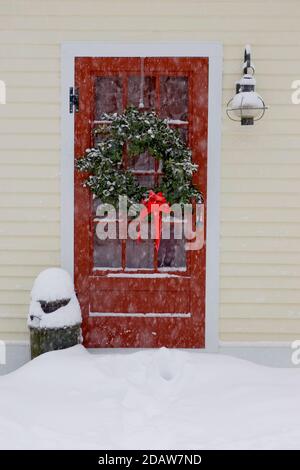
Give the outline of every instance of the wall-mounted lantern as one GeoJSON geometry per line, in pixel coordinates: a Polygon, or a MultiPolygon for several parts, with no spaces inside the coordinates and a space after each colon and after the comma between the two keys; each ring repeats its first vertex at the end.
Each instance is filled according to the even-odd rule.
{"type": "Polygon", "coordinates": [[[226,113],[231,120],[240,121],[242,125],[253,125],[255,121],[260,120],[263,116],[267,108],[261,96],[256,93],[255,90],[256,81],[254,77],[255,69],[253,64],[251,61],[251,51],[250,46],[246,46],[245,48],[243,70],[243,75],[240,80],[236,84],[236,95],[228,101],[226,113]]]}

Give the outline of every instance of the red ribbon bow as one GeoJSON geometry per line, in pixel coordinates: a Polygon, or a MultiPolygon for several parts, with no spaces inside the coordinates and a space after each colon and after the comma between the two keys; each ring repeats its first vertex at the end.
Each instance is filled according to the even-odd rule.
{"type": "MultiPolygon", "coordinates": [[[[170,213],[170,209],[169,204],[166,199],[161,192],[156,193],[150,189],[148,199],[142,200],[142,204],[146,207],[142,209],[139,216],[140,220],[141,221],[146,218],[149,214],[153,214],[155,231],[155,245],[157,252],[160,245],[161,236],[162,220],[162,213],[170,213]]],[[[138,235],[138,240],[142,239],[141,238],[141,231],[138,235]]]]}

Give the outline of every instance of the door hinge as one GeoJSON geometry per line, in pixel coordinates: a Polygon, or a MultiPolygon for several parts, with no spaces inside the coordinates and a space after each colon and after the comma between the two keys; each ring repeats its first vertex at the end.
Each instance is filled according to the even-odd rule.
{"type": "Polygon", "coordinates": [[[69,90],[69,112],[72,114],[75,108],[75,112],[79,112],[79,89],[77,88],[70,87],[69,90]]]}

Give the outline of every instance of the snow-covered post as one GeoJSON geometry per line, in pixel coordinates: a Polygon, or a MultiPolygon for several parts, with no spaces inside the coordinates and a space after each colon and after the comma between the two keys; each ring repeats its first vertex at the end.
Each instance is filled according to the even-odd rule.
{"type": "Polygon", "coordinates": [[[31,293],[31,300],[28,318],[28,325],[30,330],[31,356],[33,358],[45,352],[67,348],[81,343],[82,338],[81,333],[81,320],[82,322],[80,307],[74,289],[73,283],[69,275],[65,270],[58,268],[50,268],[41,272],[35,280],[31,293]]]}

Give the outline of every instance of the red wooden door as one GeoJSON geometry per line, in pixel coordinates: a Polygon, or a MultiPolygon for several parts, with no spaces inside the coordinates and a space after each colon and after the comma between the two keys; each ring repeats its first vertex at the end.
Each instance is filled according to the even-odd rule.
{"type": "MultiPolygon", "coordinates": [[[[83,330],[84,344],[88,347],[161,347],[196,348],[204,347],[205,317],[205,244],[201,250],[184,251],[184,240],[162,240],[157,254],[152,240],[137,242],[133,240],[98,240],[95,233],[98,220],[95,213],[96,200],[82,184],[84,178],[81,173],[75,171],[75,283],[83,315],[83,330]]],[[[170,125],[177,127],[193,152],[193,159],[199,166],[194,180],[206,200],[207,168],[208,62],[207,58],[144,58],[144,103],[146,109],[155,109],[159,116],[170,119],[170,125]]],[[[75,115],[75,158],[82,156],[85,150],[95,144],[95,129],[99,124],[100,117],[105,112],[121,112],[129,105],[139,105],[141,58],[75,58],[75,82],[80,94],[80,110],[75,115]]],[[[132,162],[131,169],[142,184],[151,187],[159,177],[159,169],[152,156],[145,154],[138,157],[132,162]]]]}

